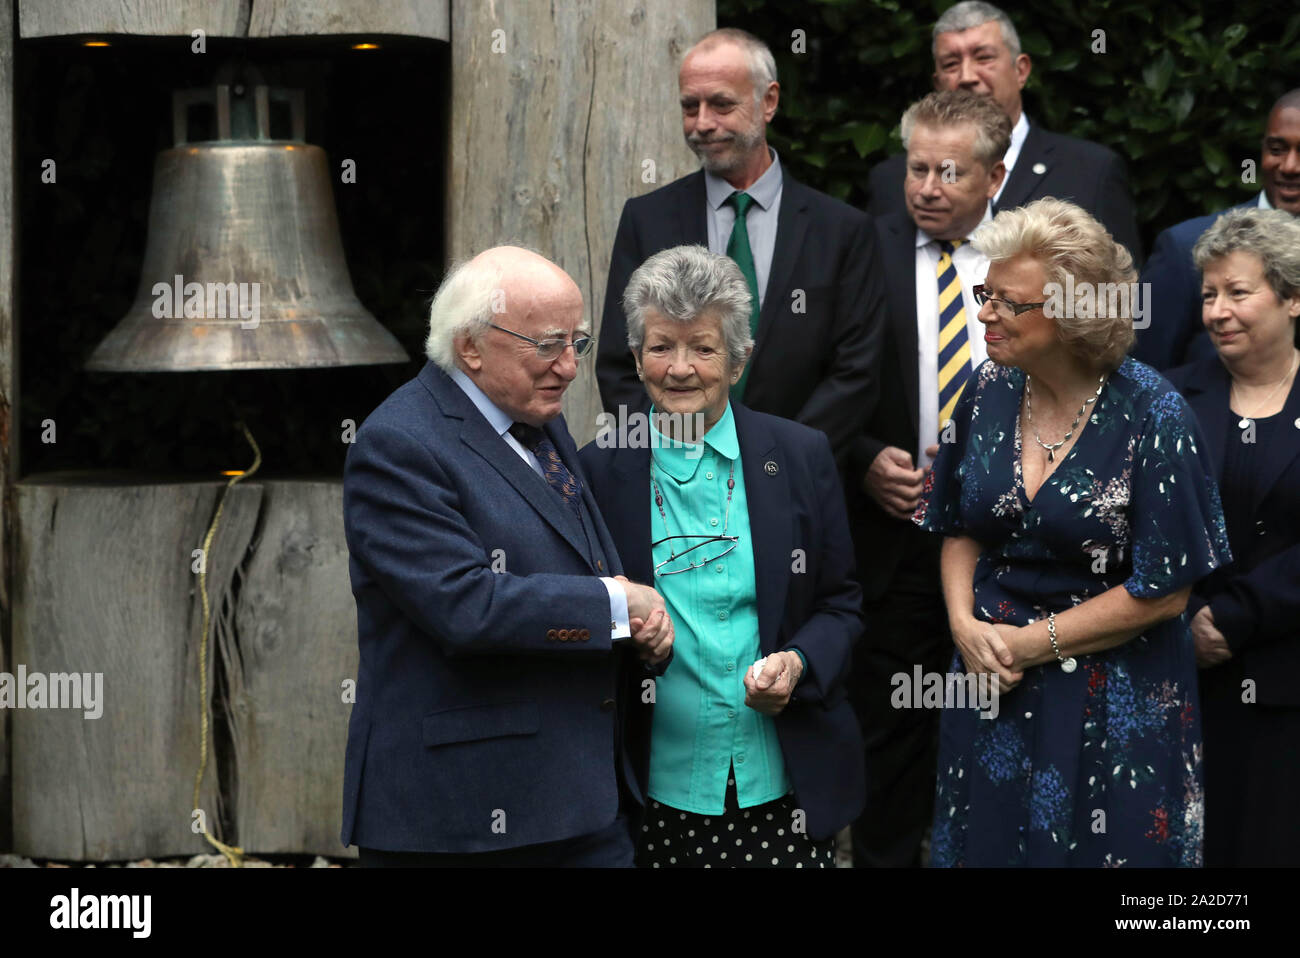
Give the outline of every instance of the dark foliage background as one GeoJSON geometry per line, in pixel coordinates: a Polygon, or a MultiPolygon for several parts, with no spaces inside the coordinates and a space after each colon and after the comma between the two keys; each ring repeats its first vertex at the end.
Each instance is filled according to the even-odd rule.
{"type": "MultiPolygon", "coordinates": [[[[1260,188],[1242,181],[1242,161],[1257,158],[1266,111],[1279,94],[1300,85],[1300,10],[1294,2],[1255,0],[1204,3],[1193,0],[1008,0],[999,3],[1014,23],[1034,67],[1023,95],[1029,117],[1049,129],[1105,143],[1127,160],[1145,247],[1149,250],[1156,233],[1174,222],[1240,202],[1260,188]],[[1105,53],[1092,53],[1095,29],[1105,31],[1105,53]]],[[[865,205],[866,173],[875,162],[900,149],[897,121],[907,105],[932,89],[931,26],[955,0],[808,0],[797,4],[755,0],[718,0],[718,25],[744,27],[770,43],[777,60],[783,98],[769,138],[796,178],[857,206],[865,205]],[[792,33],[805,30],[807,53],[792,54],[792,33]]]]}

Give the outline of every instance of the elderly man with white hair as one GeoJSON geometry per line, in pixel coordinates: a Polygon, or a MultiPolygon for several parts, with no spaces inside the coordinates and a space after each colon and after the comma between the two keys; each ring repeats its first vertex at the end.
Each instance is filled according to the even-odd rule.
{"type": "Polygon", "coordinates": [[[560,414],[562,397],[592,344],[578,287],[558,266],[527,250],[500,246],[450,271],[431,303],[426,366],[375,410],[359,430],[344,467],[344,514],[352,587],[357,602],[360,664],[347,744],[342,842],[358,845],[363,866],[628,866],[632,859],[630,824],[642,799],[636,761],[624,748],[625,699],[617,692],[630,670],[661,666],[672,648],[673,626],[658,591],[627,581],[560,414]]]}

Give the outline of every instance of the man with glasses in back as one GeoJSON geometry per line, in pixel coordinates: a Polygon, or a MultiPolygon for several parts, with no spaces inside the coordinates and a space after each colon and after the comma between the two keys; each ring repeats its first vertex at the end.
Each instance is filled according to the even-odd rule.
{"type": "Polygon", "coordinates": [[[914,683],[916,666],[924,673],[947,673],[953,650],[940,582],[939,539],[913,526],[911,519],[953,409],[974,369],[987,357],[975,288],[983,283],[989,260],[968,244],[969,235],[990,216],[990,204],[1006,174],[1002,159],[1010,143],[1011,121],[992,99],[965,91],[934,92],[909,108],[901,118],[907,165],[896,188],[906,199],[906,213],[889,213],[876,219],[877,247],[883,260],[889,321],[883,351],[881,401],[851,451],[851,465],[860,481],[849,497],[859,572],[865,595],[866,636],[855,655],[850,694],[862,724],[868,773],[867,807],[853,827],[855,866],[907,866],[919,864],[922,839],[933,810],[939,713],[934,710],[893,708],[897,674],[914,683]]]}
{"type": "Polygon", "coordinates": [[[629,829],[642,796],[638,761],[623,746],[623,686],[630,668],[660,667],[670,654],[674,630],[659,592],[621,577],[619,557],[589,491],[561,413],[563,395],[592,346],[578,286],[558,266],[527,250],[499,246],[450,271],[431,304],[425,368],[377,408],[359,430],[344,467],[344,515],[352,588],[357,603],[360,663],[346,753],[342,842],[358,845],[363,866],[631,866],[633,848],[629,829]]]}

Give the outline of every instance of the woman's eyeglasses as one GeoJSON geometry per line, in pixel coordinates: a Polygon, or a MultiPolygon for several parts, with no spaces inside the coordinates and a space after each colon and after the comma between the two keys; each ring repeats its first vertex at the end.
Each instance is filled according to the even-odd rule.
{"type": "Polygon", "coordinates": [[[674,535],[662,538],[651,543],[652,550],[656,547],[671,540],[703,540],[678,552],[676,546],[670,546],[670,557],[657,563],[655,567],[655,576],[662,576],[679,574],[703,567],[727,555],[737,547],[739,536],[721,535],[674,535]],[[720,545],[727,544],[723,550],[712,556],[692,561],[688,558],[690,553],[715,543],[720,545]],[[677,563],[680,567],[668,569],[664,567],[677,563]]]}
{"type": "Polygon", "coordinates": [[[973,297],[978,305],[983,305],[990,302],[994,304],[996,310],[1003,306],[1010,309],[1013,315],[1018,316],[1023,313],[1046,305],[1046,301],[1033,303],[1017,303],[1010,300],[995,297],[989,294],[985,285],[981,284],[973,287],[972,292],[973,297]]]}
{"type": "Polygon", "coordinates": [[[567,346],[572,346],[576,356],[581,357],[589,353],[594,343],[594,338],[586,336],[576,338],[571,344],[563,339],[554,338],[540,341],[489,322],[490,327],[506,333],[533,344],[536,348],[538,358],[547,361],[551,361],[557,358],[567,346]]]}

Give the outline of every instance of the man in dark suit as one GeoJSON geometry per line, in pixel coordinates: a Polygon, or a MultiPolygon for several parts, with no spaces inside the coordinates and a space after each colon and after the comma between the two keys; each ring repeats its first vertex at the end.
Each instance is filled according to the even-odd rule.
{"type": "MultiPolygon", "coordinates": [[[[1192,250],[1199,238],[1226,210],[1186,220],[1161,232],[1140,277],[1148,311],[1148,325],[1135,329],[1136,339],[1130,354],[1137,359],[1163,371],[1216,355],[1202,322],[1201,278],[1192,261],[1192,250]]],[[[1300,88],[1284,94],[1271,108],[1262,142],[1260,165],[1261,193],[1232,208],[1275,208],[1300,216],[1300,88]]]]}
{"type": "Polygon", "coordinates": [[[619,559],[587,486],[560,412],[562,397],[590,343],[579,289],[559,267],[529,251],[506,247],[487,251],[449,274],[432,302],[426,351],[430,359],[418,376],[394,392],[363,424],[348,455],[344,479],[344,520],[358,620],[360,667],[346,753],[342,842],[359,846],[362,865],[631,865],[628,813],[641,798],[640,786],[618,738],[617,686],[629,643],[650,664],[664,661],[672,645],[672,626],[659,593],[621,578],[619,559]]]}
{"type": "MultiPolygon", "coordinates": [[[[993,203],[994,211],[1022,206],[1045,195],[1070,200],[1095,216],[1140,263],[1142,252],[1125,166],[1117,153],[1096,143],[1048,131],[1030,122],[1023,111],[1021,93],[1032,69],[1030,57],[1021,52],[1018,34],[1006,13],[994,5],[976,0],[965,0],[946,10],[933,27],[934,80],[935,90],[967,90],[991,97],[1008,115],[1013,125],[1011,144],[1004,159],[1007,175],[993,203]]],[[[900,153],[879,163],[869,174],[870,211],[873,216],[904,212],[902,189],[905,155],[900,153]]]]}
{"type": "Polygon", "coordinates": [[[766,127],[777,110],[779,91],[772,54],[762,42],[741,30],[723,29],[707,35],[686,54],[678,76],[687,145],[700,157],[703,169],[625,204],[614,242],[600,334],[597,376],[604,409],[617,416],[619,407],[645,412],[649,404],[627,344],[621,298],[632,272],[652,254],[674,246],[698,244],[735,259],[745,273],[756,305],[750,328],[756,343],[749,366],[731,394],[753,409],[803,422],[826,433],[840,461],[877,397],[879,341],[883,324],[883,290],[869,217],[792,179],[766,143],[766,127]]]}
{"type": "Polygon", "coordinates": [[[990,202],[1002,182],[1011,126],[1006,114],[987,98],[960,90],[932,93],[903,114],[901,131],[908,151],[902,188],[908,210],[876,219],[877,243],[885,269],[889,320],[883,350],[881,400],[849,456],[852,473],[862,478],[848,498],[869,630],[854,664],[850,694],[863,726],[869,787],[866,808],[852,829],[856,865],[908,867],[919,863],[921,842],[933,810],[938,730],[938,711],[897,709],[890,703],[897,674],[915,682],[914,668],[926,673],[947,673],[954,653],[941,588],[938,537],[925,534],[910,522],[946,424],[969,377],[987,356],[973,288],[983,282],[989,260],[967,243],[971,233],[991,215],[990,202]]]}

